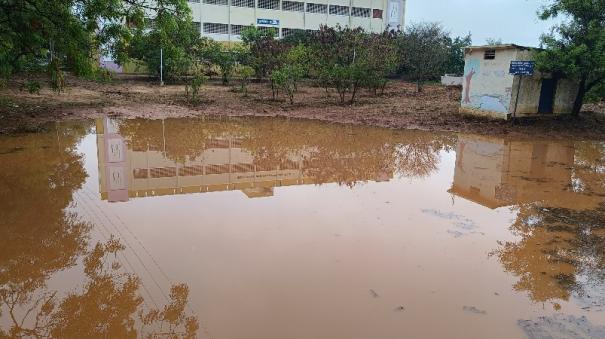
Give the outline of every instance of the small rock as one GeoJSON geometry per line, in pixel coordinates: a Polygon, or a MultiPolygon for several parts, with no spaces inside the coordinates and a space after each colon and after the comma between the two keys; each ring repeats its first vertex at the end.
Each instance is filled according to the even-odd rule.
{"type": "Polygon", "coordinates": [[[469,312],[473,313],[478,314],[486,315],[487,313],[486,311],[482,310],[479,309],[474,306],[463,306],[463,310],[469,312]]]}

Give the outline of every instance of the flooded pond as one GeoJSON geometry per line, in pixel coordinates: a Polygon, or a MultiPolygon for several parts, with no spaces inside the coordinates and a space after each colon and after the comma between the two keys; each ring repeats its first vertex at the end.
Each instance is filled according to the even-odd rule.
{"type": "Polygon", "coordinates": [[[41,133],[0,137],[0,336],[109,337],[164,336],[170,334],[209,338],[442,338],[605,337],[605,143],[576,141],[518,140],[509,138],[390,130],[287,120],[100,120],[87,122],[57,123],[41,133]]]}

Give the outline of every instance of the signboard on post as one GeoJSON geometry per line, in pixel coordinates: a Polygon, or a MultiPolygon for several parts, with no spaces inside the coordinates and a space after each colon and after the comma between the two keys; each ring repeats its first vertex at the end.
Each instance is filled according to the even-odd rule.
{"type": "Polygon", "coordinates": [[[535,62],[533,61],[511,61],[509,72],[511,75],[520,76],[518,83],[517,91],[515,101],[515,107],[513,113],[513,124],[515,120],[517,114],[517,110],[520,94],[521,96],[521,86],[524,76],[531,76],[534,74],[535,62]]]}
{"type": "Polygon", "coordinates": [[[533,61],[511,61],[509,72],[512,75],[530,76],[534,74],[535,62],[533,61]]]}
{"type": "Polygon", "coordinates": [[[275,19],[264,19],[258,18],[257,21],[257,25],[279,27],[280,23],[280,21],[275,19]]]}

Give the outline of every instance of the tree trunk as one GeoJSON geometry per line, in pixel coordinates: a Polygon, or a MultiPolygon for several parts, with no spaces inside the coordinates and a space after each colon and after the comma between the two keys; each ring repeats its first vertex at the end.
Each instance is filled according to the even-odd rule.
{"type": "Polygon", "coordinates": [[[417,84],[417,93],[419,93],[423,92],[422,82],[421,81],[417,81],[416,86],[417,84]]]}
{"type": "Polygon", "coordinates": [[[354,85],[353,83],[352,94],[350,104],[353,104],[355,101],[355,99],[357,91],[358,86],[356,82],[354,85]]]}
{"type": "Polygon", "coordinates": [[[579,86],[578,93],[574,102],[572,113],[575,117],[579,116],[583,103],[586,92],[586,80],[584,77],[580,82],[579,86]]]}

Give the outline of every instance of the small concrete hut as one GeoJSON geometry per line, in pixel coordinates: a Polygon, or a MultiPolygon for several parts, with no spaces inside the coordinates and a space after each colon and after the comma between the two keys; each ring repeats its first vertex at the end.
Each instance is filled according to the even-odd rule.
{"type": "Polygon", "coordinates": [[[510,44],[503,45],[477,46],[465,48],[465,67],[463,81],[463,88],[460,111],[462,113],[504,119],[515,117],[550,116],[571,113],[575,98],[578,92],[578,82],[573,80],[556,78],[549,74],[534,71],[533,60],[538,49],[510,44]]]}

